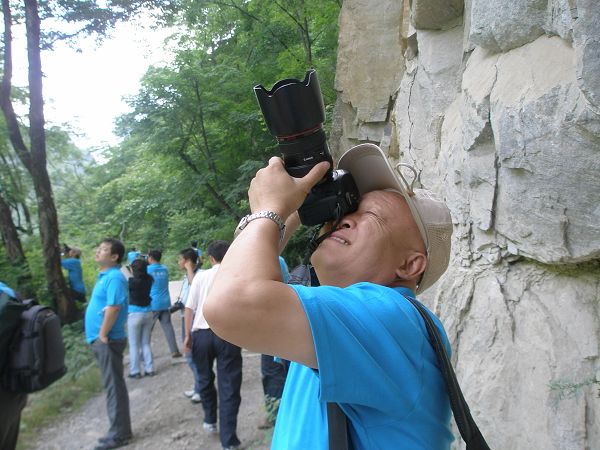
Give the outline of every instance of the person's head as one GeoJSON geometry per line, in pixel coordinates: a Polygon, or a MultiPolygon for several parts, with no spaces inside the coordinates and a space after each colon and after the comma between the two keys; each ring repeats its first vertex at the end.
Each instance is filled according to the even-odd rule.
{"type": "Polygon", "coordinates": [[[343,217],[335,232],[320,245],[313,255],[312,260],[320,280],[324,284],[344,286],[362,281],[367,281],[387,286],[406,286],[420,293],[432,285],[446,270],[450,254],[450,240],[452,232],[452,223],[448,207],[430,192],[422,189],[414,189],[399,171],[392,169],[383,153],[376,145],[363,144],[349,150],[340,159],[338,168],[348,170],[353,176],[362,197],[357,211],[343,217]]]}
{"type": "Polygon", "coordinates": [[[148,264],[145,260],[141,259],[136,259],[131,263],[130,268],[131,266],[132,275],[135,277],[141,277],[146,274],[147,274],[147,268],[148,264]]]}
{"type": "Polygon", "coordinates": [[[192,248],[187,248],[182,250],[181,250],[178,256],[178,264],[181,270],[185,269],[185,265],[188,260],[194,265],[196,265],[198,261],[198,255],[196,251],[192,248]]]}
{"type": "Polygon", "coordinates": [[[113,238],[105,238],[99,244],[96,251],[95,259],[101,268],[107,268],[121,263],[125,252],[125,248],[123,244],[120,240],[113,238]]]}
{"type": "Polygon", "coordinates": [[[75,247],[71,247],[68,253],[68,256],[72,258],[76,258],[79,259],[81,255],[81,251],[79,248],[75,247]]]}
{"type": "Polygon", "coordinates": [[[133,248],[128,252],[127,257],[127,262],[130,266],[136,259],[140,258],[140,252],[133,248]]]}
{"type": "Polygon", "coordinates": [[[219,263],[222,261],[230,245],[230,242],[222,240],[217,240],[210,243],[207,248],[207,253],[212,266],[213,265],[219,263]]]}
{"type": "Polygon", "coordinates": [[[156,250],[150,250],[148,253],[148,261],[151,263],[159,263],[161,260],[162,256],[162,252],[159,250],[154,249],[156,250]]]}

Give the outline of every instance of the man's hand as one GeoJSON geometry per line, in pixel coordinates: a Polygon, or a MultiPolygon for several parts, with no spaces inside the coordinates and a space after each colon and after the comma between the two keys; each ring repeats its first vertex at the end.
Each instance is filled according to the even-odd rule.
{"type": "Polygon", "coordinates": [[[104,335],[99,335],[98,339],[103,343],[106,344],[108,344],[109,341],[108,336],[104,335]]]}
{"type": "Polygon", "coordinates": [[[273,211],[285,220],[301,206],[310,191],[325,175],[330,165],[328,162],[322,162],[313,167],[309,173],[302,178],[293,178],[286,172],[282,159],[278,157],[271,157],[268,166],[258,171],[250,186],[249,193],[250,206],[253,213],[264,210],[273,211]]]}
{"type": "Polygon", "coordinates": [[[191,336],[188,334],[186,334],[185,338],[183,343],[184,353],[188,353],[192,351],[192,345],[191,336]]]}

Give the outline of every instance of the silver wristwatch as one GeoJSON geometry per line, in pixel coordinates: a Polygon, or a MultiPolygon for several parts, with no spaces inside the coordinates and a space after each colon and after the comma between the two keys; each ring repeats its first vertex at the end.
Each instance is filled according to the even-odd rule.
{"type": "Polygon", "coordinates": [[[270,211],[265,210],[259,212],[248,215],[242,218],[237,227],[235,235],[239,234],[239,232],[245,228],[250,222],[256,219],[262,218],[266,218],[271,220],[276,223],[279,228],[280,234],[280,241],[282,241],[284,237],[285,231],[285,223],[277,213],[270,211]]]}

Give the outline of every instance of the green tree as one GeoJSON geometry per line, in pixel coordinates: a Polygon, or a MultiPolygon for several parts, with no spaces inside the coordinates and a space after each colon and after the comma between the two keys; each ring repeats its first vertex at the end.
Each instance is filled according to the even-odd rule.
{"type": "Polygon", "coordinates": [[[95,34],[102,37],[118,20],[126,20],[142,6],[156,3],[147,1],[129,2],[119,0],[104,2],[105,6],[100,6],[94,1],[62,1],[37,4],[37,0],[24,0],[23,9],[13,15],[13,8],[22,5],[14,5],[8,0],[2,0],[2,10],[4,19],[3,48],[3,74],[0,89],[0,104],[6,123],[10,142],[19,159],[31,177],[37,202],[38,222],[44,258],[44,270],[49,290],[54,298],[59,315],[64,323],[68,323],[78,318],[78,310],[69,295],[60,264],[60,254],[58,220],[51,183],[47,168],[47,147],[43,101],[41,53],[42,48],[49,48],[55,39],[71,37],[83,34],[95,34]],[[13,56],[12,37],[13,24],[24,15],[27,41],[28,75],[28,92],[29,108],[27,132],[27,138],[23,137],[21,124],[13,106],[12,71],[13,56]],[[69,33],[50,31],[42,36],[41,18],[59,18],[75,26],[73,32],[69,33]]]}

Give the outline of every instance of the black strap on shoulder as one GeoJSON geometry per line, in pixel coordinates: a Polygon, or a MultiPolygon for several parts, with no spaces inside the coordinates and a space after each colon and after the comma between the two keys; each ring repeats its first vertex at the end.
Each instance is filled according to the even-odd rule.
{"type": "Polygon", "coordinates": [[[329,450],[349,450],[349,444],[347,418],[337,403],[327,403],[328,434],[329,450]]]}
{"type": "Polygon", "coordinates": [[[425,308],[417,301],[409,297],[404,297],[411,302],[423,318],[430,338],[431,343],[440,364],[440,368],[444,377],[449,395],[450,403],[458,429],[466,445],[466,450],[490,450],[485,440],[472,417],[468,406],[459,385],[455,374],[438,329],[433,320],[425,308]]]}

